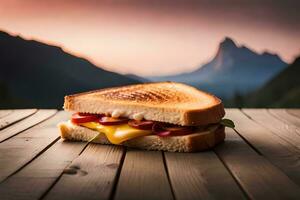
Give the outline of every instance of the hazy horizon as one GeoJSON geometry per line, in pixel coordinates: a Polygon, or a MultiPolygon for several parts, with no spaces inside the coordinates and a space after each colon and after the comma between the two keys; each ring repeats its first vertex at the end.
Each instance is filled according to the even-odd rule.
{"type": "Polygon", "coordinates": [[[24,1],[9,1],[1,0],[0,11],[4,17],[0,17],[0,29],[14,35],[20,35],[26,39],[32,39],[51,44],[60,46],[66,51],[89,60],[93,63],[105,69],[122,73],[132,73],[140,75],[160,75],[173,74],[193,70],[211,59],[216,53],[219,43],[227,36],[232,38],[237,44],[246,46],[259,53],[266,51],[277,54],[285,61],[289,63],[300,54],[300,27],[296,1],[277,2],[267,1],[263,3],[259,1],[249,1],[225,3],[221,1],[214,1],[217,5],[213,5],[207,1],[188,0],[186,4],[179,0],[173,1],[169,0],[155,1],[114,1],[69,1],[61,2],[56,0],[49,2],[37,2],[32,0],[24,1]]]}

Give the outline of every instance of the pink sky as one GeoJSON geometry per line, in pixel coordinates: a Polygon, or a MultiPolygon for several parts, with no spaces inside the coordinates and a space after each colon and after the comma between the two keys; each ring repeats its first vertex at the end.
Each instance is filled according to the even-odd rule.
{"type": "Polygon", "coordinates": [[[219,43],[226,35],[232,38],[239,44],[245,45],[258,52],[268,51],[279,54],[286,62],[291,62],[296,56],[300,55],[300,27],[296,24],[299,17],[293,5],[274,5],[273,3],[261,5],[258,3],[238,4],[234,2],[230,3],[213,5],[206,1],[189,0],[184,2],[179,0],[127,1],[98,1],[92,0],[88,1],[78,0],[72,1],[68,0],[63,2],[56,0],[51,1],[17,0],[0,0],[0,29],[15,34],[19,34],[28,39],[34,39],[61,46],[67,51],[86,58],[95,64],[109,70],[125,73],[134,73],[140,75],[159,75],[172,74],[193,70],[209,60],[215,55],[219,43]],[[286,12],[280,11],[287,8],[286,12]]]}

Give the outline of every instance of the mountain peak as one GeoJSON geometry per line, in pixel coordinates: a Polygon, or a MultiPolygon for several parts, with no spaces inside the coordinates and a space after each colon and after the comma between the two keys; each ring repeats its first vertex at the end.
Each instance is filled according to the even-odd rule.
{"type": "Polygon", "coordinates": [[[225,37],[221,43],[220,42],[219,47],[216,55],[214,59],[214,60],[218,60],[218,63],[223,63],[222,59],[229,58],[231,59],[231,54],[233,54],[237,51],[239,50],[239,46],[238,48],[236,44],[230,37],[225,37]]]}
{"type": "Polygon", "coordinates": [[[269,52],[267,51],[265,51],[260,55],[265,56],[275,57],[279,58],[278,54],[269,52]]]}
{"type": "Polygon", "coordinates": [[[234,48],[232,47],[237,48],[237,46],[235,42],[229,37],[225,37],[223,41],[220,43],[220,47],[225,48],[234,48]]]}
{"type": "Polygon", "coordinates": [[[0,37],[3,36],[1,37],[5,37],[12,36],[6,32],[0,30],[0,37]]]}

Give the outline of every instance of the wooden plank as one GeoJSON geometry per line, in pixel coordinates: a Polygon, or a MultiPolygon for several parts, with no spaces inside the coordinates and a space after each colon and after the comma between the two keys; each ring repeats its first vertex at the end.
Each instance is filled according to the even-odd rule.
{"type": "Polygon", "coordinates": [[[21,168],[28,163],[37,156],[54,142],[59,139],[59,133],[57,127],[57,123],[60,121],[69,119],[70,114],[65,112],[59,112],[58,114],[42,123],[21,133],[14,137],[1,143],[0,144],[0,183],[9,176],[21,168]]]}
{"type": "Polygon", "coordinates": [[[41,155],[34,160],[26,166],[20,171],[10,177],[0,184],[0,199],[7,199],[14,200],[18,199],[23,200],[40,199],[45,192],[50,188],[63,172],[64,169],[71,163],[73,159],[77,157],[83,149],[87,143],[75,142],[64,142],[60,140],[41,155]]]}
{"type": "Polygon", "coordinates": [[[289,113],[288,110],[284,109],[270,109],[268,110],[270,114],[271,114],[275,117],[284,122],[287,124],[291,124],[297,127],[298,127],[297,133],[300,134],[300,118],[298,118],[298,117],[294,115],[289,113]]]}
{"type": "Polygon", "coordinates": [[[37,111],[37,109],[22,109],[18,110],[13,110],[12,112],[5,116],[0,119],[0,130],[10,125],[31,115],[37,111]]]}
{"type": "MultiPolygon", "coordinates": [[[[216,152],[248,195],[252,199],[296,199],[300,199],[300,188],[287,176],[280,170],[263,157],[256,152],[236,133],[231,129],[226,129],[226,141],[222,144],[218,145],[215,149],[216,152]]],[[[224,187],[228,189],[228,186],[224,187]]]]}
{"type": "Polygon", "coordinates": [[[55,110],[38,110],[37,112],[25,119],[10,126],[0,131],[0,142],[2,142],[7,139],[29,128],[45,120],[53,115],[58,111],[55,110]]]}
{"type": "Polygon", "coordinates": [[[167,174],[165,170],[162,153],[160,152],[150,151],[128,150],[126,154],[123,166],[121,172],[116,191],[115,195],[115,199],[118,200],[128,199],[129,200],[141,199],[146,200],[165,199],[173,199],[171,188],[168,179],[167,174]]]}
{"type": "Polygon", "coordinates": [[[63,174],[59,180],[49,192],[45,197],[45,199],[70,199],[74,200],[79,199],[83,199],[87,200],[94,199],[109,199],[114,186],[118,171],[121,163],[121,159],[124,152],[122,147],[116,146],[104,145],[90,144],[78,158],[73,161],[67,169],[65,169],[63,174]]]}
{"type": "Polygon", "coordinates": [[[278,167],[296,183],[300,186],[300,168],[299,157],[300,153],[299,150],[292,145],[275,135],[269,130],[257,123],[250,119],[244,114],[240,111],[236,109],[226,109],[226,117],[232,119],[236,125],[236,129],[240,135],[244,138],[258,151],[264,156],[272,163],[278,167]]]}
{"type": "Polygon", "coordinates": [[[0,110],[0,118],[4,118],[2,117],[6,116],[12,112],[12,110],[0,110]]]}
{"type": "Polygon", "coordinates": [[[170,179],[171,184],[173,188],[174,194],[176,199],[180,200],[207,199],[246,199],[243,193],[233,178],[219,159],[213,151],[205,151],[207,152],[191,153],[165,153],[166,164],[168,171],[170,179]]]}
{"type": "Polygon", "coordinates": [[[300,129],[292,124],[285,123],[272,115],[265,109],[243,109],[243,112],[256,122],[270,130],[276,135],[286,141],[300,150],[300,129]]]}
{"type": "Polygon", "coordinates": [[[300,118],[300,109],[285,109],[288,113],[297,117],[300,118]]]}

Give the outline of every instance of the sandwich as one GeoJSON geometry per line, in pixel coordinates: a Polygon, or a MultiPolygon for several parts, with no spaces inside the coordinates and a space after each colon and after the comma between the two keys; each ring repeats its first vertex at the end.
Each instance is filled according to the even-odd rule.
{"type": "Polygon", "coordinates": [[[225,137],[224,126],[226,121],[222,120],[225,114],[224,108],[222,102],[219,98],[190,86],[181,83],[171,82],[161,82],[157,83],[149,83],[102,89],[88,92],[65,96],[64,103],[64,110],[73,112],[70,120],[59,123],[58,127],[62,138],[66,140],[81,141],[103,144],[123,145],[123,146],[148,150],[158,150],[174,152],[193,152],[209,149],[222,142],[225,137]]]}

